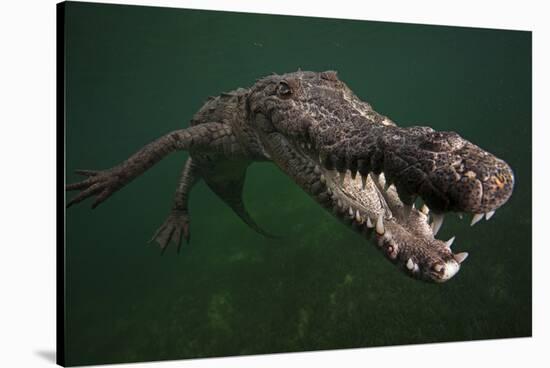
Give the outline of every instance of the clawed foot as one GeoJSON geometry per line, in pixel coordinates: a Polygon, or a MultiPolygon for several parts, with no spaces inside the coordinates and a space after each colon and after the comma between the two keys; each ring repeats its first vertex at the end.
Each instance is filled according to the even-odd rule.
{"type": "Polygon", "coordinates": [[[92,205],[92,209],[96,207],[124,185],[123,184],[120,176],[116,171],[111,169],[111,170],[96,171],[92,170],[76,170],[75,173],[89,177],[87,179],[76,183],[70,184],[66,186],[66,191],[80,190],[80,193],[67,204],[67,208],[89,197],[96,196],[96,198],[92,205]]]}
{"type": "Polygon", "coordinates": [[[183,236],[188,244],[190,239],[189,224],[189,215],[184,211],[173,210],[163,224],[157,231],[149,242],[158,242],[163,254],[171,240],[176,244],[178,254],[180,250],[183,236]]]}

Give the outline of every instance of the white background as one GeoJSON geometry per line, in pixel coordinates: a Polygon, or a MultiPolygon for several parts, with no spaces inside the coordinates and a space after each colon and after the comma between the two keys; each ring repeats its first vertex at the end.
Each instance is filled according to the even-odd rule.
{"type": "MultiPolygon", "coordinates": [[[[40,367],[53,365],[55,354],[55,53],[55,0],[31,1],[2,1],[0,15],[0,90],[2,94],[0,100],[0,240],[0,367],[40,367]]],[[[331,367],[342,365],[349,367],[403,366],[476,367],[482,366],[527,367],[548,366],[550,349],[549,317],[550,313],[548,263],[550,259],[550,245],[544,240],[547,233],[545,211],[549,210],[548,178],[549,114],[547,108],[550,103],[549,84],[549,12],[545,7],[545,1],[388,1],[348,1],[262,0],[238,1],[191,0],[187,1],[116,1],[122,3],[314,16],[527,30],[533,30],[533,94],[534,202],[533,233],[534,243],[533,338],[316,352],[139,364],[144,367],[257,367],[304,366],[331,367]]]]}

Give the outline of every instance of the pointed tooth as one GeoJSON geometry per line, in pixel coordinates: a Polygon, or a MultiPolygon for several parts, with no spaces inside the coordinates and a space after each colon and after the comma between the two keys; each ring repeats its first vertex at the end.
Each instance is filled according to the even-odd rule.
{"type": "Polygon", "coordinates": [[[454,240],[455,240],[455,236],[453,236],[453,237],[449,239],[449,240],[445,242],[446,247],[450,249],[452,244],[453,244],[454,240]]]}
{"type": "Polygon", "coordinates": [[[341,200],[338,200],[338,206],[339,208],[343,208],[343,204],[341,200]]]}
{"type": "Polygon", "coordinates": [[[421,208],[421,212],[426,215],[428,215],[430,211],[428,206],[425,204],[423,204],[421,208]]]}
{"type": "Polygon", "coordinates": [[[443,223],[444,217],[444,215],[443,214],[439,214],[433,213],[432,231],[433,231],[434,236],[437,234],[443,223]]]}
{"type": "Polygon", "coordinates": [[[324,175],[322,173],[319,178],[319,181],[324,184],[325,182],[326,184],[326,179],[324,175]]]}
{"type": "Polygon", "coordinates": [[[460,263],[464,262],[464,260],[468,257],[468,253],[466,252],[460,252],[462,253],[454,254],[453,256],[456,261],[460,264],[460,263]]]}
{"type": "Polygon", "coordinates": [[[463,213],[458,213],[458,217],[461,221],[463,218],[463,213]]]}
{"type": "Polygon", "coordinates": [[[376,231],[379,235],[383,235],[385,231],[383,221],[383,216],[381,213],[378,217],[376,224],[376,231]]]}
{"type": "Polygon", "coordinates": [[[411,258],[409,258],[406,265],[407,269],[412,270],[414,267],[414,263],[411,258]]]}
{"type": "Polygon", "coordinates": [[[315,165],[314,169],[314,173],[317,175],[321,175],[322,173],[321,169],[320,169],[319,165],[315,165]]]}
{"type": "Polygon", "coordinates": [[[485,214],[486,220],[490,220],[490,219],[495,213],[495,211],[492,211],[488,212],[485,214]]]}
{"type": "Polygon", "coordinates": [[[370,217],[367,217],[367,227],[370,228],[374,228],[374,225],[371,220],[370,217]]]}
{"type": "Polygon", "coordinates": [[[357,222],[362,223],[362,218],[358,210],[356,210],[355,217],[355,218],[357,222]]]}
{"type": "Polygon", "coordinates": [[[473,217],[470,225],[473,226],[478,222],[484,217],[484,214],[475,214],[473,217]]]}
{"type": "Polygon", "coordinates": [[[362,190],[365,190],[366,186],[367,178],[367,176],[365,176],[361,175],[361,178],[362,190]]]}
{"type": "Polygon", "coordinates": [[[351,206],[349,208],[349,214],[352,218],[354,216],[354,212],[351,206]]]}
{"type": "Polygon", "coordinates": [[[386,183],[386,179],[384,174],[382,172],[381,174],[377,176],[378,180],[378,184],[379,183],[381,187],[385,188],[386,183]]]}

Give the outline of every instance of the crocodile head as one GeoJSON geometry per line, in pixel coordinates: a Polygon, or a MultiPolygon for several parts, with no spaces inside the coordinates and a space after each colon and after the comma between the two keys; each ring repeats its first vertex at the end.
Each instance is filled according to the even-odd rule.
{"type": "Polygon", "coordinates": [[[505,203],[512,193],[514,178],[512,171],[506,163],[453,132],[439,132],[427,127],[399,127],[388,118],[375,112],[369,104],[361,100],[331,71],[319,73],[299,71],[295,73],[270,76],[260,80],[250,91],[247,101],[250,129],[256,132],[265,154],[273,161],[320,204],[367,238],[371,238],[387,258],[410,276],[427,281],[444,282],[457,274],[468,253],[455,253],[450,249],[454,238],[446,241],[435,238],[446,213],[454,212],[461,216],[465,213],[472,215],[472,225],[484,217],[489,219],[499,207],[505,203]]]}

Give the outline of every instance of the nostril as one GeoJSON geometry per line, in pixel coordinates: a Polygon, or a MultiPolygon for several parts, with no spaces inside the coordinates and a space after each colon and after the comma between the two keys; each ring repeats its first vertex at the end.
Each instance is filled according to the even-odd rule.
{"type": "Polygon", "coordinates": [[[514,177],[512,171],[507,167],[492,173],[489,177],[483,184],[483,195],[482,202],[483,212],[487,212],[498,208],[508,200],[512,193],[514,185],[514,177]]]}

